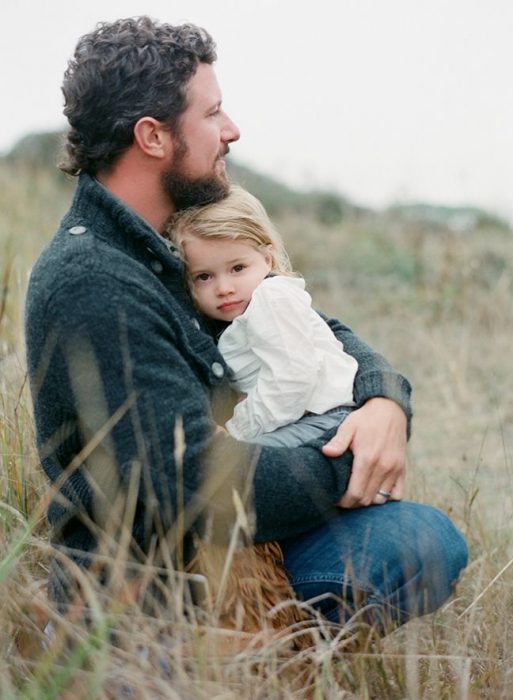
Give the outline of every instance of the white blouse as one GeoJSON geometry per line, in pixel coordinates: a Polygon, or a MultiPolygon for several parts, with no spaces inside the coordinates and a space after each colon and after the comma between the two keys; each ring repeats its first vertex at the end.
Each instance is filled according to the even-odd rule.
{"type": "Polygon", "coordinates": [[[233,416],[225,426],[232,436],[240,440],[250,441],[259,435],[296,421],[307,412],[321,414],[340,405],[353,405],[353,383],[358,367],[357,361],[345,352],[327,324],[311,307],[311,297],[305,290],[304,279],[282,276],[273,276],[265,279],[255,290],[246,311],[235,319],[221,335],[218,347],[233,373],[232,387],[248,396],[236,405],[233,416]]]}

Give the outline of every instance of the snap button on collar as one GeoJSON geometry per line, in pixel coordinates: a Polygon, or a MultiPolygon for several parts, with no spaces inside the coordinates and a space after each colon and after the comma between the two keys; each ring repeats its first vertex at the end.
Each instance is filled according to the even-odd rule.
{"type": "Polygon", "coordinates": [[[222,365],[218,362],[214,362],[211,367],[213,373],[215,377],[220,378],[224,376],[224,369],[222,365]]]}
{"type": "Polygon", "coordinates": [[[87,229],[87,228],[81,225],[77,225],[72,227],[68,229],[68,232],[72,235],[80,235],[86,233],[87,229]]]}

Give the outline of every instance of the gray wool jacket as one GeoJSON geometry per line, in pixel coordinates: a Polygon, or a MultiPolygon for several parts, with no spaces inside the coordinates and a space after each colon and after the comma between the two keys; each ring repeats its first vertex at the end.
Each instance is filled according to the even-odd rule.
{"type": "MultiPolygon", "coordinates": [[[[214,430],[227,414],[229,371],[216,347],[215,332],[193,307],[185,287],[183,264],[163,238],[94,179],[82,173],[72,205],[54,238],[44,250],[31,273],[26,306],[26,339],[28,367],[41,464],[55,490],[47,513],[54,544],[82,566],[88,566],[97,547],[99,531],[119,532],[130,522],[132,555],[141,560],[172,532],[177,542],[177,520],[182,523],[186,544],[208,511],[212,533],[224,537],[234,518],[234,488],[253,514],[254,541],[281,540],[316,527],[334,512],[334,505],[348,484],[352,454],[329,460],[320,452],[321,441],[293,449],[263,447],[239,442],[214,430]]],[[[410,384],[340,322],[328,319],[331,329],[360,364],[353,391],[357,407],[373,396],[389,397],[401,405],[410,420],[410,384]]],[[[50,576],[50,589],[55,598],[63,595],[58,587],[62,569],[56,557],[50,576]]]]}

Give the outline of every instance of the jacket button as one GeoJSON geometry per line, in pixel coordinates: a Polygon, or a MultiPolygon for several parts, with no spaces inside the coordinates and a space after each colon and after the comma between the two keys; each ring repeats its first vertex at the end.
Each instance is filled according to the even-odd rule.
{"type": "Polygon", "coordinates": [[[156,259],[151,261],[150,265],[154,272],[158,274],[162,272],[163,270],[163,266],[161,262],[156,259]]]}
{"type": "Polygon", "coordinates": [[[70,234],[75,235],[80,235],[86,233],[87,229],[86,227],[79,225],[78,226],[74,226],[69,229],[68,230],[70,234]]]}
{"type": "Polygon", "coordinates": [[[224,376],[224,369],[222,365],[218,362],[214,362],[211,367],[213,373],[215,377],[220,378],[224,376]]]}

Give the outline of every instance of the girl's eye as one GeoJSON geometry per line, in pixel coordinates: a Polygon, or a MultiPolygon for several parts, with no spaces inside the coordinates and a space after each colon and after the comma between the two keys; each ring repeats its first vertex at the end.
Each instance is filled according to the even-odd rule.
{"type": "Polygon", "coordinates": [[[205,282],[209,280],[210,278],[210,274],[208,273],[201,273],[197,275],[196,275],[194,279],[194,282],[205,282]]]}
{"type": "Polygon", "coordinates": [[[236,272],[241,272],[246,267],[242,264],[238,264],[233,267],[233,271],[236,272]]]}

